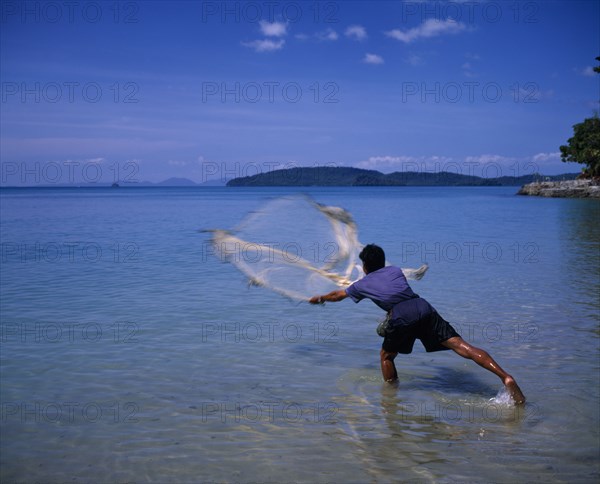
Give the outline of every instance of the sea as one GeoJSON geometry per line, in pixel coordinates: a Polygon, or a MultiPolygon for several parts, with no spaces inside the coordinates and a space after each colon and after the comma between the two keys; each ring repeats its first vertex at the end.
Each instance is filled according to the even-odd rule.
{"type": "MultiPolygon", "coordinates": [[[[600,478],[600,203],[596,200],[525,197],[516,195],[517,187],[313,187],[301,188],[109,187],[105,188],[1,188],[0,193],[1,262],[0,281],[0,481],[59,483],[241,483],[276,482],[330,483],[597,482],[600,478]],[[498,377],[450,351],[427,353],[418,341],[412,354],[397,356],[398,385],[383,383],[379,366],[380,339],[375,330],[383,312],[368,300],[357,304],[349,300],[317,306],[290,300],[264,287],[249,286],[246,276],[214,254],[207,229],[230,229],[272,199],[302,193],[323,204],[342,207],[354,215],[361,242],[382,245],[390,262],[402,267],[430,266],[423,280],[411,282],[413,290],[432,303],[469,343],[484,349],[515,378],[528,399],[524,406],[513,406],[498,377]]],[[[311,225],[310,215],[289,214],[298,224],[311,225]]]]}

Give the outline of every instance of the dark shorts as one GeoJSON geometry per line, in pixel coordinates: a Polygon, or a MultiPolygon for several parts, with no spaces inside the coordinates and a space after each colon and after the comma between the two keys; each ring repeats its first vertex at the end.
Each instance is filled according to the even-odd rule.
{"type": "Polygon", "coordinates": [[[421,311],[419,319],[410,320],[398,318],[390,320],[390,327],[387,332],[383,342],[382,348],[387,352],[391,352],[405,354],[411,354],[416,338],[421,341],[427,352],[443,351],[449,349],[441,344],[450,338],[460,336],[450,324],[442,318],[430,305],[431,311],[421,311]]]}

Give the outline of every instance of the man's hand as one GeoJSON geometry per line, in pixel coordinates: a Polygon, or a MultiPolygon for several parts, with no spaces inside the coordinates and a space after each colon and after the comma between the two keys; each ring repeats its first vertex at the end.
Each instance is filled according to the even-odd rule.
{"type": "Polygon", "coordinates": [[[326,302],[335,302],[340,301],[348,297],[345,290],[336,290],[322,296],[313,296],[310,300],[309,298],[309,303],[314,304],[322,304],[326,302]]]}

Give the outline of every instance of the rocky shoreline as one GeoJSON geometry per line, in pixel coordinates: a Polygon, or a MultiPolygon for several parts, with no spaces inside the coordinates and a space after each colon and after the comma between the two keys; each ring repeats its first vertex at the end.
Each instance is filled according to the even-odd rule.
{"type": "Polygon", "coordinates": [[[527,184],[522,186],[518,193],[520,195],[524,195],[548,197],[575,198],[600,198],[600,180],[596,179],[579,179],[575,180],[536,182],[527,184]]]}

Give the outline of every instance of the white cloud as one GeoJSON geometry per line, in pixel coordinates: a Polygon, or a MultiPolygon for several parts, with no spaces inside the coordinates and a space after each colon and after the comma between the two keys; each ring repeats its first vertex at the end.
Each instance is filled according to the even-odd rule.
{"type": "Polygon", "coordinates": [[[264,39],[262,40],[257,40],[249,42],[242,42],[242,45],[252,48],[257,52],[270,52],[282,49],[286,41],[282,39],[281,40],[275,41],[268,39],[264,39]]]}
{"type": "Polygon", "coordinates": [[[595,76],[596,74],[594,71],[592,66],[586,66],[581,72],[582,75],[585,76],[595,76]]]}
{"type": "Polygon", "coordinates": [[[320,40],[324,40],[333,41],[338,40],[339,36],[336,31],[330,28],[328,28],[328,29],[322,32],[317,32],[319,33],[315,34],[316,38],[320,40]]]}
{"type": "Polygon", "coordinates": [[[403,60],[409,64],[413,66],[423,65],[424,64],[424,60],[420,56],[415,54],[412,54],[403,60]]]}
{"type": "Polygon", "coordinates": [[[477,156],[468,156],[464,159],[466,163],[475,164],[481,164],[496,163],[496,164],[503,163],[507,163],[515,160],[513,158],[507,157],[500,155],[485,154],[477,156]]]}
{"type": "Polygon", "coordinates": [[[463,73],[464,76],[469,78],[476,77],[473,66],[470,62],[466,62],[461,66],[463,73]]]}
{"type": "Polygon", "coordinates": [[[587,108],[592,110],[596,110],[599,108],[600,102],[600,101],[587,101],[586,104],[587,108]]]}
{"type": "Polygon", "coordinates": [[[454,157],[441,155],[423,156],[372,156],[353,165],[358,168],[376,170],[384,173],[397,172],[409,172],[432,173],[448,172],[487,178],[495,177],[528,175],[536,173],[562,173],[568,171],[564,169],[564,164],[561,160],[559,152],[541,152],[534,155],[522,156],[506,156],[495,154],[484,154],[476,156],[454,157]]]}
{"type": "Polygon", "coordinates": [[[384,172],[398,171],[402,172],[413,171],[417,172],[422,171],[441,171],[441,167],[446,166],[449,171],[453,168],[447,164],[452,162],[452,158],[444,156],[388,156],[372,156],[365,160],[358,162],[355,166],[359,168],[376,170],[384,172]]]}
{"type": "Polygon", "coordinates": [[[379,65],[384,63],[384,59],[380,56],[375,54],[367,53],[363,59],[363,62],[368,64],[379,65]]]}
{"type": "Polygon", "coordinates": [[[329,28],[325,30],[311,34],[300,33],[293,36],[300,41],[306,41],[311,40],[320,42],[325,41],[336,41],[339,39],[339,35],[333,28],[329,28]]]}
{"type": "MultiPolygon", "coordinates": [[[[267,39],[260,39],[247,42],[241,42],[242,45],[253,49],[257,52],[270,52],[282,49],[286,41],[282,39],[277,40],[267,39]]],[[[287,23],[281,22],[269,22],[261,20],[259,23],[261,32],[265,37],[284,37],[287,33],[287,23]]]]}
{"type": "Polygon", "coordinates": [[[86,162],[89,163],[95,163],[100,164],[98,163],[102,163],[106,160],[102,157],[98,157],[98,158],[87,159],[86,162]]]}
{"type": "Polygon", "coordinates": [[[533,156],[532,159],[535,163],[540,162],[555,161],[560,160],[560,156],[561,156],[560,152],[556,152],[548,153],[541,152],[533,156]]]}
{"type": "Polygon", "coordinates": [[[468,60],[462,64],[461,68],[464,76],[470,78],[477,77],[478,75],[475,70],[475,65],[480,60],[480,56],[476,54],[472,53],[466,53],[465,56],[468,60]]]}
{"type": "Polygon", "coordinates": [[[456,34],[466,29],[466,25],[451,19],[444,20],[432,19],[428,19],[417,27],[404,31],[397,29],[392,30],[385,33],[387,36],[406,43],[412,42],[421,38],[429,38],[441,35],[450,34],[456,34]]]}
{"type": "Polygon", "coordinates": [[[259,23],[262,34],[269,37],[281,37],[287,35],[287,24],[283,22],[275,22],[271,23],[266,21],[261,20],[259,23]]]}
{"type": "Polygon", "coordinates": [[[345,32],[345,36],[355,40],[361,41],[367,38],[367,34],[366,30],[363,26],[359,25],[352,25],[347,28],[345,32]]]}

